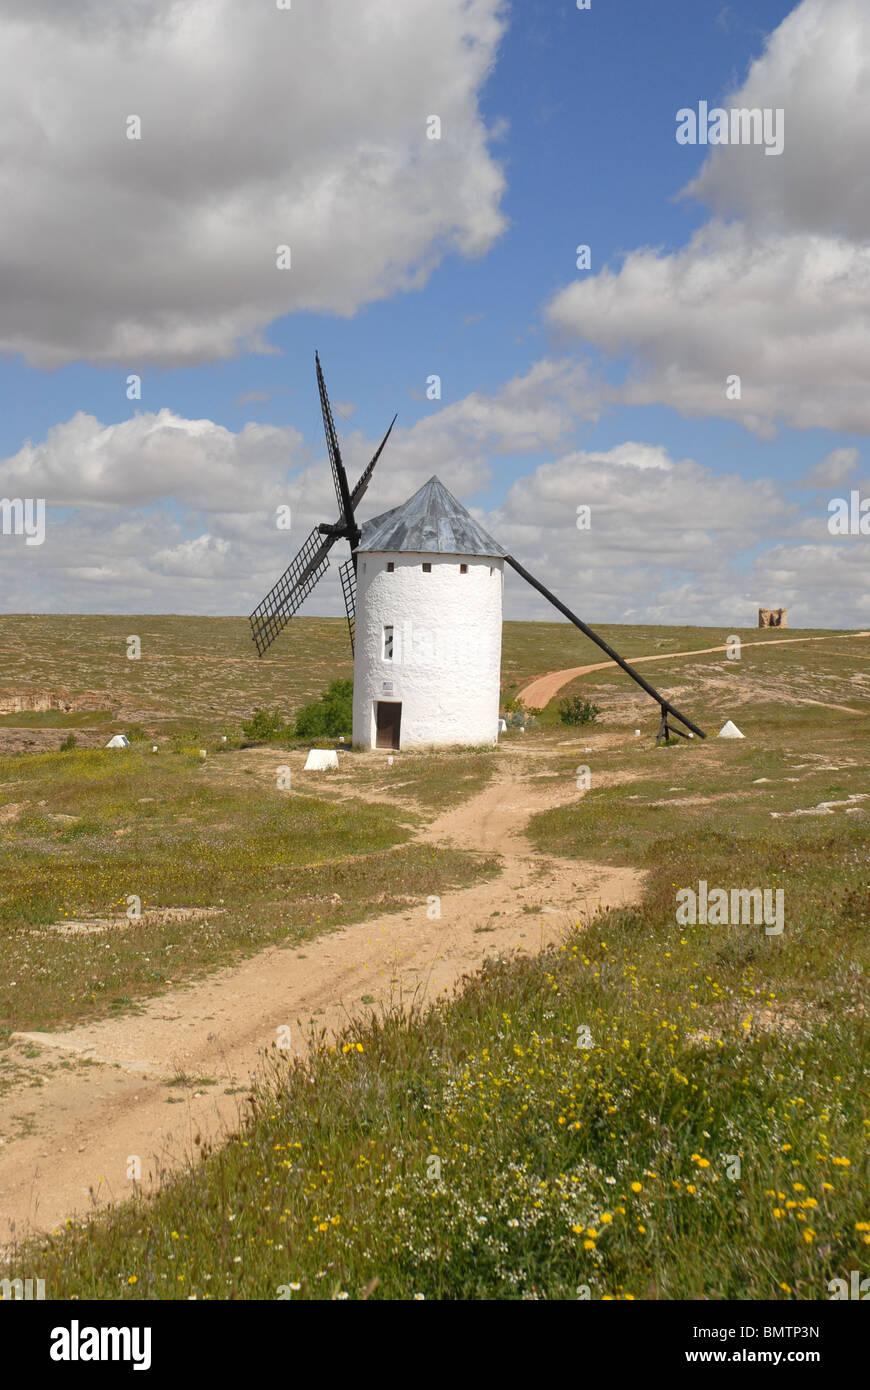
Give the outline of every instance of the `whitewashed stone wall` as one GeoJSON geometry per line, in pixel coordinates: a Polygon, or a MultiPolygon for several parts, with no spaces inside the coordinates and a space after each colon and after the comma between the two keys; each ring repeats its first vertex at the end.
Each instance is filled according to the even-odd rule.
{"type": "Polygon", "coordinates": [[[361,553],[358,557],[357,579],[353,742],[368,749],[376,744],[375,703],[382,700],[402,702],[400,746],[404,748],[497,743],[503,599],[503,561],[499,558],[403,553],[361,553]],[[384,628],[393,627],[393,659],[384,658],[384,628]],[[424,573],[422,563],[431,564],[431,573],[424,573]],[[387,571],[388,562],[395,564],[393,573],[387,571]]]}

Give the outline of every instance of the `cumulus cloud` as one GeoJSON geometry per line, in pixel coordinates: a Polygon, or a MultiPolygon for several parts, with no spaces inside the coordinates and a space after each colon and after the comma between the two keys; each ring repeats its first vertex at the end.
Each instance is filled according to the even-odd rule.
{"type": "MultiPolygon", "coordinates": [[[[674,460],[662,446],[625,444],[601,453],[575,451],[515,482],[500,508],[479,518],[530,571],[587,621],[754,626],[759,606],[788,606],[793,626],[864,626],[870,617],[870,558],[865,537],[831,537],[825,505],[792,503],[779,481],[720,474],[692,459],[674,460]],[[577,504],[591,507],[590,529],[576,529],[577,504]]],[[[552,619],[554,610],[522,581],[509,577],[507,589],[508,617],[552,619]]]]}
{"type": "Polygon", "coordinates": [[[782,108],[785,114],[785,150],[770,158],[760,146],[716,146],[686,192],[709,203],[715,215],[681,251],[669,255],[645,246],[627,255],[622,266],[568,286],[548,305],[549,322],[565,337],[580,336],[606,352],[627,358],[631,369],[618,397],[627,404],[668,403],[687,415],[734,417],[761,435],[771,435],[778,423],[856,431],[870,431],[870,15],[863,0],[804,0],[777,28],[740,90],[715,100],[723,107],[782,108]],[[740,376],[740,399],[726,396],[727,378],[740,376]]]}
{"type": "Polygon", "coordinates": [[[0,350],[21,352],[33,365],[52,366],[79,358],[106,364],[185,364],[229,356],[240,348],[268,351],[264,333],[274,318],[300,309],[350,315],[363,305],[421,285],[447,251],[473,257],[487,250],[505,226],[499,205],[505,182],[476,102],[503,32],[502,0],[319,0],[287,9],[225,0],[93,0],[70,5],[38,0],[6,0],[0,12],[0,201],[0,282],[4,303],[0,350]],[[426,122],[432,113],[441,117],[441,140],[427,139],[426,122]],[[276,268],[276,247],[291,247],[290,270],[276,268]],[[129,116],[141,119],[141,140],[126,138],[129,116]]]}
{"type": "Polygon", "coordinates": [[[837,448],[828,453],[820,462],[810,467],[796,485],[803,488],[824,488],[841,486],[849,480],[855,471],[859,456],[858,450],[854,448],[837,448]]]}
{"type": "Polygon", "coordinates": [[[596,421],[609,387],[593,379],[585,365],[565,358],[540,360],[527,371],[512,378],[490,396],[477,391],[437,410],[431,417],[422,419],[413,429],[415,448],[432,460],[455,467],[468,449],[480,454],[536,453],[554,447],[575,431],[579,423],[596,421]]]}
{"type": "MultiPolygon", "coordinates": [[[[85,611],[123,610],[125,600],[142,609],[224,612],[253,606],[281,573],[314,525],[338,518],[329,465],[319,449],[315,455],[295,429],[249,422],[237,433],[210,420],[188,420],[164,408],[109,425],[82,411],[50,429],[42,442],[29,441],[0,464],[0,497],[43,498],[49,511],[48,533],[39,564],[21,568],[21,547],[9,538],[0,539],[0,574],[4,608],[32,608],[35,601],[85,611]],[[278,507],[291,506],[291,532],[276,526],[278,507]]],[[[591,389],[585,369],[575,363],[542,361],[492,394],[476,393],[425,416],[409,429],[395,428],[373,478],[360,516],[368,517],[402,502],[435,472],[460,497],[472,496],[491,484],[493,456],[527,451],[536,455],[561,443],[584,415],[592,418],[591,389]]],[[[379,444],[357,429],[341,429],[343,457],[353,484],[379,444]]],[[[318,591],[316,611],[336,611],[342,600],[332,577],[318,591]]],[[[635,457],[656,461],[643,445],[630,445],[635,457]]]]}
{"type": "Polygon", "coordinates": [[[35,446],[28,440],[16,454],[0,463],[0,496],[44,496],[49,506],[105,508],[146,505],[170,498],[205,512],[263,508],[275,499],[276,482],[286,470],[307,460],[308,451],[296,430],[249,422],[238,434],[209,420],[188,420],[165,408],[155,413],[143,412],[115,425],[103,425],[93,416],[80,411],[69,421],[50,428],[44,441],[35,446]]]}
{"type": "MultiPolygon", "coordinates": [[[[546,460],[512,484],[499,507],[473,512],[497,539],[581,616],[591,621],[753,624],[757,606],[789,605],[802,625],[867,623],[870,567],[866,538],[829,536],[827,509],[807,493],[796,503],[783,483],[716,472],[698,460],[674,458],[663,445],[631,440],[602,451],[551,449],[552,423],[542,428],[528,394],[539,375],[525,374],[490,396],[472,396],[392,435],[360,514],[364,519],[407,499],[433,471],[465,502],[490,484],[499,453],[515,453],[521,440],[546,460]],[[591,508],[591,529],[577,529],[577,506],[591,508]]],[[[163,410],[112,426],[80,414],[0,464],[0,496],[45,496],[48,508],[45,544],[28,548],[21,537],[0,537],[0,592],[9,611],[190,612],[212,615],[249,612],[279,576],[312,527],[337,515],[326,456],[313,457],[294,430],[248,425],[236,434],[207,420],[188,421],[163,410]],[[276,508],[290,504],[293,524],[289,532],[276,527],[276,508]]],[[[552,618],[554,610],[513,576],[507,586],[507,617],[552,618]]],[[[553,363],[542,377],[563,403],[586,400],[586,380],[553,363]]],[[[356,478],[378,442],[356,430],[341,435],[350,477],[356,478]]],[[[303,610],[315,614],[343,612],[335,566],[303,610]]],[[[829,479],[857,463],[854,450],[835,450],[815,468],[829,479]]]]}
{"type": "Polygon", "coordinates": [[[843,237],[858,243],[870,235],[870,17],[865,0],[803,0],[770,36],[762,56],[753,64],[743,86],[719,105],[783,109],[785,122],[785,148],[782,157],[760,157],[757,148],[715,146],[697,178],[688,185],[686,192],[709,204],[718,216],[749,218],[754,225],[843,237]]]}
{"type": "MultiPolygon", "coordinates": [[[[581,616],[614,621],[709,622],[725,612],[734,623],[753,601],[740,595],[746,580],[740,568],[774,525],[779,533],[789,530],[798,510],[771,480],[746,481],[737,475],[719,474],[691,459],[673,460],[664,447],[626,443],[604,452],[574,451],[514,482],[502,505],[486,518],[487,527],[537,576],[581,616]],[[577,507],[589,506],[592,518],[588,529],[577,529],[577,507]]],[[[517,615],[546,618],[552,610],[529,590],[513,584],[517,615]]]]}

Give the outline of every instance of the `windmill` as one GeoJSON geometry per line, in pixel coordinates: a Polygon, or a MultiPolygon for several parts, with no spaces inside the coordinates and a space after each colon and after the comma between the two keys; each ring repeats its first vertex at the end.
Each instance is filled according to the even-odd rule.
{"type": "Polygon", "coordinates": [[[316,353],[316,371],[323,421],[339,513],[338,522],[321,524],[313,530],[286,570],[250,616],[252,635],[259,656],[263,655],[304,602],[328,568],[330,550],[340,538],[347,538],[352,556],[340,566],[340,574],[352,651],[354,647],[356,550],[361,536],[354,514],[367,489],[376,464],[395,424],[395,416],[376,452],[351,492],[342,459],[320,360],[316,353]]]}
{"type": "Polygon", "coordinates": [[[704,732],[641,676],[613,648],[494,540],[437,478],[431,478],[407,502],[359,526],[355,515],[397,417],[351,492],[343,464],[320,361],[316,355],[318,388],[340,520],[317,526],[279,580],[251,615],[252,636],[261,657],[307,598],[327,568],[329,551],[339,538],[347,538],[352,555],[339,569],[354,660],[354,742],[364,747],[401,747],[497,742],[504,564],[508,565],[609,656],[658,704],[661,716],[657,744],[674,736],[706,738],[704,732]],[[415,644],[415,629],[426,636],[426,655],[415,644]],[[438,641],[450,657],[437,656],[438,641]],[[357,603],[363,626],[357,631],[357,603]]]}

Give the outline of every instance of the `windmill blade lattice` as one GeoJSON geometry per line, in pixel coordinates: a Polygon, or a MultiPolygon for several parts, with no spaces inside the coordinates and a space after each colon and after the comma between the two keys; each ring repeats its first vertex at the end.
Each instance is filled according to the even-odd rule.
{"type": "Polygon", "coordinates": [[[352,506],[355,509],[363,497],[368,487],[375,466],[389,438],[398,415],[394,415],[393,419],[379,447],[356,484],[351,495],[352,506]]]}
{"type": "Polygon", "coordinates": [[[339,538],[350,541],[352,559],[341,566],[341,578],[352,651],[354,644],[355,627],[356,559],[353,553],[360,542],[361,535],[355,519],[355,508],[365,494],[375,466],[395,424],[395,416],[378,449],[351,492],[341,455],[331,407],[319,358],[316,353],[316,372],[324,426],[334,485],[339,508],[339,521],[332,524],[323,523],[312,532],[299,552],[278,581],[250,616],[252,636],[260,657],[266,651],[309,595],[328,567],[328,553],[339,538]]]}
{"type": "Polygon", "coordinates": [[[347,527],[352,550],[359,542],[359,532],[354,520],[353,509],[347,477],[342,460],[332,412],[318,355],[316,355],[316,368],[322,415],[333,479],[340,515],[339,524],[347,527]]]}
{"type": "Polygon", "coordinates": [[[349,559],[341,565],[339,570],[346,611],[352,655],[355,650],[355,614],[356,580],[353,560],[349,559]]]}
{"type": "Polygon", "coordinates": [[[316,527],[285,572],[250,616],[252,635],[259,655],[263,654],[297,611],[329,566],[328,553],[338,537],[323,538],[316,527]]]}

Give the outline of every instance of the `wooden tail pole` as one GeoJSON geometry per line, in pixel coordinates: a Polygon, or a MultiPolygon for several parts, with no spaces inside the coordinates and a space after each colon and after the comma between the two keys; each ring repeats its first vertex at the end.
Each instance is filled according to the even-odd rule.
{"type": "Polygon", "coordinates": [[[506,562],[534,588],[538,591],[571,622],[593,641],[619,666],[661,707],[661,724],[656,743],[667,742],[672,733],[687,738],[696,735],[702,739],[706,738],[705,733],[689,719],[683,715],[638,673],[601,637],[570,610],[511,555],[505,555],[506,562]],[[669,716],[680,721],[692,733],[687,733],[669,723],[669,716]]]}

